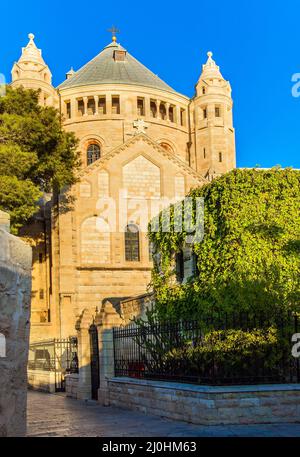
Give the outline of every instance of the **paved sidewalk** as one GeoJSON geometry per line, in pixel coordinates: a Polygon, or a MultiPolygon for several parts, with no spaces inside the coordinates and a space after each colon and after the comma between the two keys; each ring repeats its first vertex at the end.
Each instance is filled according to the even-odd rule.
{"type": "Polygon", "coordinates": [[[201,426],[168,420],[153,416],[149,416],[136,412],[124,410],[113,407],[104,407],[94,402],[85,402],[67,398],[61,394],[51,394],[29,391],[28,396],[28,436],[56,437],[61,436],[74,437],[78,436],[91,437],[153,437],[157,436],[168,437],[232,437],[236,436],[243,437],[300,437],[300,424],[277,424],[255,425],[225,426],[201,426]]]}

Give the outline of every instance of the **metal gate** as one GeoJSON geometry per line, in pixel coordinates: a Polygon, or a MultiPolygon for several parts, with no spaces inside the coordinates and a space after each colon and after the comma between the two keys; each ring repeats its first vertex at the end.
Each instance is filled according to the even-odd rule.
{"type": "Polygon", "coordinates": [[[65,391],[65,375],[68,373],[78,373],[77,341],[77,337],[71,337],[66,339],[57,339],[38,342],[30,345],[28,367],[31,370],[53,371],[55,375],[55,392],[61,392],[65,391]]]}
{"type": "Polygon", "coordinates": [[[98,333],[96,325],[92,324],[89,330],[90,336],[91,359],[91,381],[92,399],[98,400],[98,391],[100,384],[99,361],[99,356],[98,337],[98,333]]]}

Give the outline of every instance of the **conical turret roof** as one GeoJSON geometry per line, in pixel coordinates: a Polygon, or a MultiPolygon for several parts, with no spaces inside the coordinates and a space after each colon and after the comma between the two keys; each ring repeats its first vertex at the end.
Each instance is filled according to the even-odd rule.
{"type": "Polygon", "coordinates": [[[202,64],[202,73],[200,77],[200,79],[214,79],[212,78],[224,79],[220,71],[219,67],[216,63],[212,58],[213,54],[212,52],[208,52],[207,54],[208,58],[206,64],[202,64]]]}
{"type": "Polygon", "coordinates": [[[168,85],[132,56],[119,44],[114,41],[107,46],[93,59],[76,72],[72,77],[64,81],[58,88],[63,89],[80,86],[90,85],[107,84],[111,83],[118,84],[125,84],[145,86],[154,88],[170,92],[176,92],[168,85]]]}
{"type": "Polygon", "coordinates": [[[42,57],[42,50],[38,49],[34,41],[35,36],[31,33],[30,32],[28,36],[29,40],[27,46],[22,48],[22,54],[18,62],[19,63],[34,63],[44,65],[46,65],[42,57]]]}

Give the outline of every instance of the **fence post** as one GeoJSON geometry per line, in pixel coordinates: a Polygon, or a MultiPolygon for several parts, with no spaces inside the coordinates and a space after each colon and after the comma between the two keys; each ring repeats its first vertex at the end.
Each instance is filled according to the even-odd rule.
{"type": "Polygon", "coordinates": [[[78,335],[78,374],[79,372],[78,387],[77,398],[86,400],[87,399],[91,399],[91,355],[90,340],[89,329],[92,322],[93,318],[91,311],[87,309],[85,309],[79,318],[76,324],[76,328],[78,335]]]}
{"type": "Polygon", "coordinates": [[[109,405],[109,399],[108,380],[114,376],[114,351],[113,328],[124,324],[124,321],[116,311],[112,304],[107,301],[103,306],[100,312],[95,319],[95,324],[98,330],[99,357],[100,367],[100,387],[98,391],[98,401],[105,406],[109,405]]]}

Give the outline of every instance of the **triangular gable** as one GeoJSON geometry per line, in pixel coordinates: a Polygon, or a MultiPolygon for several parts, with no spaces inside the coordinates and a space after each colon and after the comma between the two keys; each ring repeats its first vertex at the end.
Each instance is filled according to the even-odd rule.
{"type": "Polygon", "coordinates": [[[81,178],[85,177],[92,172],[101,165],[103,165],[109,161],[114,157],[122,152],[137,142],[142,141],[146,143],[152,147],[161,155],[165,157],[178,167],[181,170],[192,177],[196,180],[202,183],[208,183],[208,180],[188,165],[174,154],[168,151],[161,146],[144,133],[141,133],[134,136],[121,145],[115,148],[101,157],[100,159],[87,166],[87,167],[80,171],[79,176],[81,178]]]}

